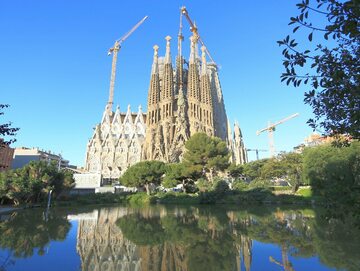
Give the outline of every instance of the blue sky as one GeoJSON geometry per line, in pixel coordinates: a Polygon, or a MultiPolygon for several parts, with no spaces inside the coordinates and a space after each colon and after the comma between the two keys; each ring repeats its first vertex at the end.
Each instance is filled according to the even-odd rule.
{"type": "MultiPolygon", "coordinates": [[[[265,127],[268,121],[274,122],[299,111],[300,116],[279,126],[275,133],[275,145],[277,150],[289,151],[312,132],[305,122],[312,115],[310,107],[303,104],[303,94],[306,89],[289,87],[280,82],[280,75],[283,70],[281,48],[275,43],[293,30],[287,25],[290,17],[297,14],[296,1],[283,0],[273,1],[245,1],[241,0],[223,1],[157,1],[89,1],[5,0],[0,2],[0,102],[12,105],[1,118],[1,122],[12,121],[14,127],[20,127],[15,146],[38,147],[60,153],[73,164],[80,166],[84,164],[87,140],[91,137],[95,124],[100,121],[108,96],[111,62],[111,57],[107,57],[107,50],[140,19],[146,15],[150,18],[124,42],[118,58],[114,103],[119,105],[123,112],[130,103],[134,112],[141,103],[145,111],[154,44],[158,44],[160,56],[165,53],[165,36],[172,36],[172,58],[176,57],[176,38],[179,22],[179,8],[185,5],[198,26],[199,32],[216,62],[220,65],[220,77],[228,116],[232,124],[236,119],[240,124],[247,148],[268,149],[268,140],[266,132],[256,137],[255,131],[265,127]]],[[[189,34],[188,24],[184,21],[184,55],[189,56],[189,34]]],[[[249,158],[254,160],[255,154],[250,152],[249,158]]],[[[268,153],[261,153],[262,158],[268,153]]]]}

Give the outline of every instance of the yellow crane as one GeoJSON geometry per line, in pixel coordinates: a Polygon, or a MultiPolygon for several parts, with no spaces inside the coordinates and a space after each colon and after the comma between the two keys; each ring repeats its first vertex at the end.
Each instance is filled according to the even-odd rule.
{"type": "Polygon", "coordinates": [[[275,128],[276,126],[285,122],[289,120],[298,116],[299,114],[300,113],[296,113],[294,114],[289,116],[273,124],[269,121],[268,126],[262,129],[257,131],[256,134],[257,135],[265,131],[268,131],[269,143],[269,149],[271,157],[273,157],[275,154],[274,135],[275,128]]]}
{"type": "Polygon", "coordinates": [[[116,73],[117,55],[120,49],[123,42],[148,18],[148,16],[146,16],[136,24],[132,29],[119,39],[115,41],[114,45],[113,47],[109,49],[108,54],[109,55],[113,54],[112,64],[111,75],[110,84],[109,95],[109,99],[107,105],[107,111],[112,112],[113,99],[114,91],[115,79],[116,73]]]}
{"type": "MultiPolygon", "coordinates": [[[[205,51],[208,56],[212,62],[216,65],[215,61],[213,59],[210,54],[210,53],[202,40],[198,32],[198,29],[194,22],[191,19],[185,6],[184,6],[179,10],[181,10],[181,14],[185,16],[190,25],[190,30],[194,35],[197,40],[201,43],[201,45],[205,47],[205,51]]],[[[181,18],[180,20],[181,27],[182,29],[181,18]]]]}

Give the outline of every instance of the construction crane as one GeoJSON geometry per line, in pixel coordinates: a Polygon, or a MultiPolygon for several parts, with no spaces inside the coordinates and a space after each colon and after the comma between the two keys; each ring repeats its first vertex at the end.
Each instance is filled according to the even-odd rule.
{"type": "Polygon", "coordinates": [[[269,150],[257,149],[246,149],[247,152],[251,151],[255,151],[256,153],[256,159],[259,160],[259,152],[266,152],[269,150]]]}
{"type": "MultiPolygon", "coordinates": [[[[202,40],[198,32],[198,29],[194,22],[191,19],[185,6],[184,6],[182,7],[181,8],[181,14],[185,16],[190,25],[190,30],[194,35],[197,40],[201,43],[201,45],[205,47],[205,51],[208,56],[212,62],[216,65],[215,61],[213,59],[210,54],[210,53],[202,40]]],[[[181,26],[182,28],[182,25],[181,26]]]]}
{"type": "Polygon", "coordinates": [[[274,136],[275,127],[278,125],[283,123],[289,120],[298,116],[299,114],[300,113],[296,113],[294,114],[289,116],[273,124],[269,121],[268,126],[262,129],[257,131],[256,134],[257,135],[265,131],[268,131],[269,143],[269,149],[271,157],[272,157],[275,155],[274,136]]]}
{"type": "Polygon", "coordinates": [[[115,42],[113,47],[109,49],[108,54],[109,55],[113,54],[112,64],[111,77],[110,81],[109,98],[107,106],[107,111],[112,112],[113,99],[114,91],[115,79],[116,73],[117,55],[120,49],[123,42],[148,18],[148,16],[146,16],[136,24],[132,29],[119,39],[115,41],[115,42]]]}

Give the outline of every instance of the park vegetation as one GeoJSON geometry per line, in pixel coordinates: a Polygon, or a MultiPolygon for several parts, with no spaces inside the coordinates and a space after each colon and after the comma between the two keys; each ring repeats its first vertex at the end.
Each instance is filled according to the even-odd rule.
{"type": "Polygon", "coordinates": [[[181,163],[166,164],[156,161],[148,161],[140,162],[129,168],[120,179],[120,184],[136,187],[144,187],[148,195],[153,194],[152,200],[138,195],[136,201],[172,203],[186,202],[195,203],[215,203],[227,202],[238,203],[245,202],[249,203],[264,202],[284,202],[291,203],[303,200],[318,200],[325,201],[329,206],[339,203],[349,205],[358,205],[360,196],[360,145],[359,141],[354,141],[348,146],[338,148],[329,144],[305,149],[302,153],[281,153],[275,157],[255,161],[242,165],[229,164],[229,153],[224,142],[217,138],[209,137],[203,133],[198,133],[189,139],[185,145],[185,153],[181,163]],[[299,187],[308,186],[304,189],[299,187]]]}
{"type": "Polygon", "coordinates": [[[70,190],[72,188],[74,181],[71,173],[63,170],[58,170],[56,163],[50,163],[43,161],[33,161],[21,168],[13,170],[10,170],[0,173],[0,203],[15,204],[13,205],[27,204],[40,203],[44,201],[51,190],[55,198],[59,196],[62,192],[70,190]]]}

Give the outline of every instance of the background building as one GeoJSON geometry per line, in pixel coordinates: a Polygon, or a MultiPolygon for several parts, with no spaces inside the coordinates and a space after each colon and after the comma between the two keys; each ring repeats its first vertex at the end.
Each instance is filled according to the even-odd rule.
{"type": "Polygon", "coordinates": [[[62,158],[63,157],[59,154],[55,154],[48,151],[39,150],[38,148],[32,148],[20,147],[15,149],[12,164],[12,169],[20,168],[32,161],[46,161],[49,163],[53,161],[55,161],[59,167],[60,168],[64,168],[69,166],[69,161],[62,158]]]}
{"type": "Polygon", "coordinates": [[[11,167],[12,162],[13,158],[14,149],[9,147],[8,145],[1,144],[3,140],[4,139],[0,139],[0,171],[4,171],[10,169],[11,167]]]}

